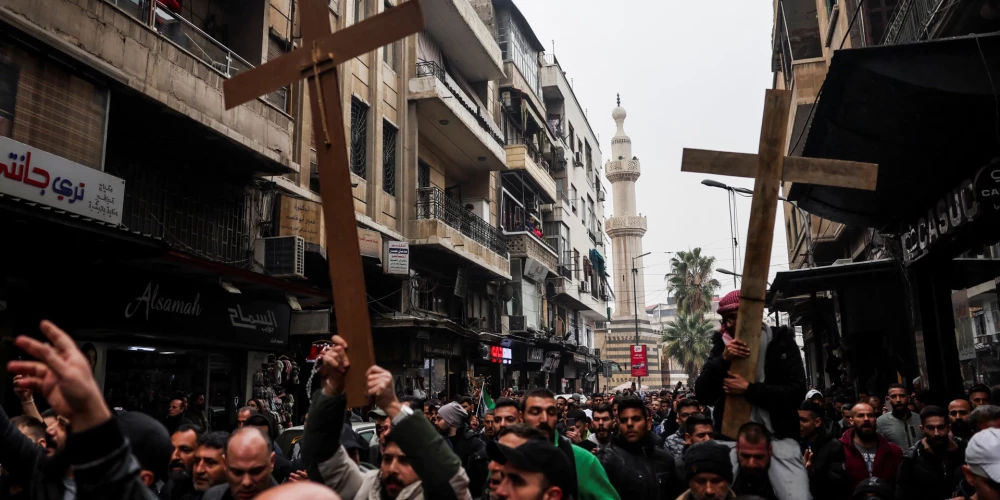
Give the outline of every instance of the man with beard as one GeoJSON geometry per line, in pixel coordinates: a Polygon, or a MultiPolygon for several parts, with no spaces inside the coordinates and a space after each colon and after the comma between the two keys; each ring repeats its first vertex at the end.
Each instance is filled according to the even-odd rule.
{"type": "Polygon", "coordinates": [[[991,404],[991,391],[988,386],[981,384],[976,384],[969,391],[969,401],[971,402],[972,410],[982,405],[986,405],[991,404]]]}
{"type": "Polygon", "coordinates": [[[771,435],[763,425],[755,422],[749,422],[740,427],[737,435],[736,452],[738,466],[732,486],[733,491],[739,496],[747,496],[758,497],[768,500],[777,500],[776,495],[768,477],[768,470],[771,464],[772,454],[772,444],[771,435]]]}
{"type": "Polygon", "coordinates": [[[513,399],[507,398],[499,398],[495,403],[493,411],[494,415],[494,422],[498,432],[503,429],[512,425],[518,424],[522,422],[522,418],[519,403],[513,399]]]}
{"type": "Polygon", "coordinates": [[[592,410],[594,430],[588,439],[599,448],[607,447],[612,440],[615,424],[610,406],[602,404],[597,406],[592,410]]]}
{"type": "Polygon", "coordinates": [[[684,471],[689,489],[679,496],[676,500],[733,500],[737,498],[731,487],[733,480],[733,470],[730,459],[730,451],[728,447],[713,441],[709,441],[691,446],[684,454],[684,471]]]}
{"type": "Polygon", "coordinates": [[[639,498],[651,500],[673,498],[678,492],[674,458],[667,451],[655,446],[649,425],[649,411],[638,398],[625,398],[619,404],[618,434],[612,441],[610,445],[602,448],[598,454],[598,458],[603,466],[611,483],[622,498],[630,499],[639,498]]]}
{"type": "Polygon", "coordinates": [[[485,443],[467,424],[468,418],[466,412],[459,403],[453,402],[443,406],[439,410],[437,420],[433,422],[438,431],[450,441],[453,450],[459,457],[465,470],[469,477],[470,491],[480,491],[486,481],[488,461],[485,443]]]}
{"type": "Polygon", "coordinates": [[[831,469],[842,468],[846,474],[843,493],[835,498],[847,498],[854,489],[861,481],[870,477],[877,477],[895,485],[897,470],[902,458],[902,450],[883,436],[876,432],[876,417],[871,405],[860,403],[853,407],[853,428],[844,433],[840,439],[844,461],[840,463],[832,462],[827,467],[831,469]]]}
{"type": "MultiPolygon", "coordinates": [[[[497,439],[494,444],[505,446],[511,448],[516,448],[531,440],[536,440],[548,444],[546,436],[536,429],[522,424],[516,424],[500,429],[497,433],[497,439]]],[[[494,460],[491,454],[491,460],[489,464],[489,478],[486,489],[483,493],[482,500],[497,500],[500,498],[497,492],[504,478],[504,473],[505,463],[494,460]]],[[[488,444],[488,450],[492,446],[488,444]]]]}
{"type": "MultiPolygon", "coordinates": [[[[502,465],[502,479],[490,496],[498,500],[559,500],[571,498],[566,493],[570,480],[570,464],[560,450],[543,439],[528,439],[515,448],[499,443],[491,443],[489,453],[492,461],[502,465]]],[[[514,428],[507,428],[503,439],[514,428]]]]}
{"type": "Polygon", "coordinates": [[[902,450],[907,450],[920,441],[923,437],[920,427],[920,417],[909,410],[910,397],[906,388],[903,384],[894,383],[889,386],[888,398],[892,408],[892,412],[881,416],[877,419],[876,431],[902,450]]]}
{"type": "Polygon", "coordinates": [[[604,404],[604,396],[599,393],[594,393],[591,398],[589,402],[592,406],[592,407],[596,407],[604,404]]]}
{"type": "Polygon", "coordinates": [[[798,410],[800,431],[799,444],[810,480],[810,489],[815,500],[835,499],[830,494],[831,489],[828,485],[842,483],[844,478],[842,469],[833,469],[829,465],[832,461],[843,462],[842,453],[842,445],[836,437],[828,433],[823,426],[823,409],[819,406],[810,401],[804,401],[798,410]]]}
{"type": "Polygon", "coordinates": [[[685,399],[678,403],[677,408],[677,422],[679,426],[677,431],[666,438],[664,447],[676,460],[680,460],[684,451],[686,427],[685,429],[685,422],[691,415],[701,413],[701,408],[699,402],[694,399],[685,399]]]}
{"type": "Polygon", "coordinates": [[[952,436],[957,439],[966,442],[972,437],[972,429],[969,423],[969,415],[971,411],[970,403],[964,399],[957,399],[950,402],[947,408],[949,419],[949,426],[952,432],[952,436]]]}
{"type": "Polygon", "coordinates": [[[543,432],[549,440],[565,454],[572,466],[570,470],[574,473],[573,480],[569,482],[569,490],[565,494],[579,500],[598,500],[619,499],[618,495],[610,483],[604,470],[597,458],[591,453],[578,446],[573,445],[568,439],[560,435],[556,427],[560,415],[555,396],[552,392],[544,388],[536,388],[527,393],[524,400],[523,420],[526,424],[543,432]]]}
{"type": "Polygon", "coordinates": [[[398,401],[395,394],[392,374],[379,366],[373,366],[365,373],[367,393],[392,421],[392,431],[388,433],[379,471],[363,472],[350,458],[340,442],[347,403],[345,392],[345,377],[350,365],[347,342],[340,336],[332,336],[332,346],[320,357],[318,377],[322,387],[313,395],[302,443],[302,454],[310,479],[325,484],[346,500],[366,500],[376,498],[384,500],[408,500],[448,498],[468,498],[468,478],[458,458],[432,424],[398,401]]]}
{"type": "Polygon", "coordinates": [[[198,441],[198,447],[194,454],[194,462],[192,470],[194,489],[197,493],[196,498],[212,487],[226,482],[226,465],[224,457],[224,451],[229,435],[225,432],[210,432],[201,436],[198,441]]]}
{"type": "Polygon", "coordinates": [[[899,469],[896,484],[896,498],[937,500],[950,497],[961,479],[961,468],[965,461],[965,446],[956,442],[949,434],[948,415],[945,409],[935,406],[927,406],[920,412],[921,428],[925,437],[914,447],[905,452],[899,469]]]}
{"type": "Polygon", "coordinates": [[[171,443],[173,449],[168,466],[168,478],[160,493],[160,498],[166,500],[175,500],[190,499],[194,493],[192,475],[195,458],[194,454],[198,447],[198,443],[201,433],[201,429],[194,425],[185,424],[177,428],[170,437],[171,443]]]}
{"type": "Polygon", "coordinates": [[[493,409],[490,409],[485,412],[483,419],[483,438],[485,442],[495,441],[496,432],[495,421],[495,413],[493,409]]]}

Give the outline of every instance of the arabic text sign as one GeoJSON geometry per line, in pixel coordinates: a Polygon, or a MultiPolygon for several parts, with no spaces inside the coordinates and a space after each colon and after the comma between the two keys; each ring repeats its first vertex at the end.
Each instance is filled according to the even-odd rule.
{"type": "Polygon", "coordinates": [[[118,225],[122,219],[125,190],[125,181],[113,176],[5,137],[0,137],[0,193],[6,194],[69,212],[118,225]]]}
{"type": "Polygon", "coordinates": [[[278,221],[278,236],[300,236],[308,243],[318,244],[325,247],[325,228],[321,204],[310,200],[298,199],[283,195],[281,199],[278,221]]]}
{"type": "Polygon", "coordinates": [[[634,377],[644,377],[648,376],[647,357],[647,345],[631,345],[631,375],[634,377]]]}
{"type": "Polygon", "coordinates": [[[385,269],[387,274],[396,274],[405,275],[409,274],[409,254],[410,250],[407,242],[397,241],[387,241],[387,258],[385,262],[385,269]]]}

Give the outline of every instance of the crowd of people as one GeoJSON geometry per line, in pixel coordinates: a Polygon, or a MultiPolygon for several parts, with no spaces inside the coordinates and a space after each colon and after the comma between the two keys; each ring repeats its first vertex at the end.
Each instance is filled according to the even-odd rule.
{"type": "Polygon", "coordinates": [[[367,442],[351,428],[358,411],[348,408],[345,381],[350,368],[349,345],[337,335],[319,358],[315,382],[320,383],[312,398],[302,436],[283,442],[267,415],[250,406],[240,409],[236,428],[226,433],[204,418],[203,396],[177,397],[163,421],[138,412],[119,412],[106,406],[86,358],[69,336],[47,321],[40,326],[49,343],[20,336],[15,343],[36,360],[9,363],[24,414],[11,418],[0,410],[0,463],[3,467],[0,499],[117,499],[206,500],[295,498],[300,499],[402,500],[455,498],[488,500],[635,499],[721,500],[726,499],[1000,499],[1000,407],[992,405],[993,390],[981,385],[941,406],[897,383],[885,387],[885,402],[874,394],[829,394],[807,389],[797,348],[788,330],[763,326],[755,382],[749,382],[732,371],[731,362],[751,355],[748,346],[733,337],[739,296],[721,300],[722,329],[716,334],[713,351],[693,387],[647,392],[633,390],[561,397],[544,388],[505,392],[489,407],[475,393],[448,401],[396,397],[392,372],[374,365],[362,377],[373,406],[364,410],[376,427],[376,443],[367,442]],[[732,437],[723,434],[727,396],[745,397],[751,416],[732,437]],[[50,408],[39,415],[34,398],[44,398],[50,408]]]}

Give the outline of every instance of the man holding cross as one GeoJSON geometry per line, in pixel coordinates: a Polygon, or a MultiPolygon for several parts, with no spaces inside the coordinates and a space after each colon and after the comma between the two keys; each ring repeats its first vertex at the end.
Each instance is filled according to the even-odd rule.
{"type": "Polygon", "coordinates": [[[733,361],[749,357],[750,351],[745,342],[735,339],[735,327],[739,312],[740,291],[732,291],[719,302],[718,313],[723,317],[721,330],[713,335],[713,349],[696,382],[696,394],[705,401],[715,402],[714,415],[716,433],[723,433],[723,421],[725,417],[727,396],[741,396],[751,404],[750,420],[765,426],[774,437],[771,443],[773,457],[767,474],[778,499],[809,498],[808,478],[795,437],[798,433],[797,409],[806,392],[806,377],[792,329],[785,327],[772,328],[761,324],[760,345],[755,370],[756,382],[750,382],[731,370],[733,361]]]}

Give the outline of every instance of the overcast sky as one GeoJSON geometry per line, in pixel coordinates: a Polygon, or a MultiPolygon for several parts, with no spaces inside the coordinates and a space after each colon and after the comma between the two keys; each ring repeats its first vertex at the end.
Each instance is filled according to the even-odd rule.
{"type": "MultiPolygon", "coordinates": [[[[653,254],[645,258],[646,304],[667,301],[664,275],[669,272],[669,252],[697,247],[718,259],[717,267],[732,269],[727,192],[699,184],[706,175],[680,172],[681,151],[685,147],[756,153],[761,124],[764,91],[772,86],[771,53],[772,0],[725,0],[686,2],[678,0],[515,0],[548,52],[554,51],[599,138],[603,161],[609,160],[615,127],[611,115],[618,92],[628,113],[624,128],[632,140],[633,152],[641,161],[642,173],[637,186],[638,210],[648,218],[648,231],[644,238],[644,250],[653,254]]],[[[787,269],[784,222],[779,209],[772,252],[771,273],[787,269]]],[[[750,209],[750,198],[738,198],[741,261],[750,209]]],[[[716,176],[716,180],[734,186],[753,188],[753,179],[716,176]]],[[[732,276],[717,274],[724,294],[735,288],[732,276]]],[[[613,214],[610,195],[604,213],[613,214]]]]}

